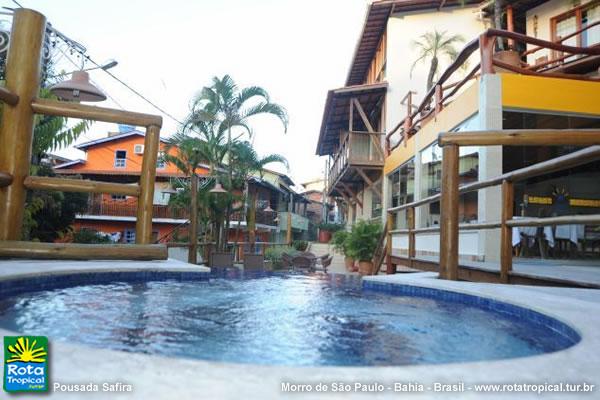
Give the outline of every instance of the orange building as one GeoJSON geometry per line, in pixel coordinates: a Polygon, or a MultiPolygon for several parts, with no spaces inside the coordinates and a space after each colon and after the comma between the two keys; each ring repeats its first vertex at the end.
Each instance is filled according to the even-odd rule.
{"type": "MultiPolygon", "coordinates": [[[[80,144],[75,147],[86,152],[86,158],[57,165],[53,170],[60,175],[80,175],[84,178],[108,182],[129,183],[133,184],[139,182],[144,148],[144,132],[137,131],[134,127],[119,126],[121,132],[111,133],[106,137],[80,144]]],[[[85,228],[112,235],[118,242],[131,243],[135,242],[135,229],[137,198],[126,196],[106,194],[92,194],[89,199],[87,211],[76,217],[75,230],[85,228]]],[[[153,241],[164,241],[175,228],[187,225],[188,217],[185,210],[175,210],[168,207],[169,198],[173,180],[185,177],[174,165],[162,162],[159,156],[155,185],[153,220],[153,241]]],[[[197,172],[201,175],[208,175],[208,168],[203,168],[197,172]]],[[[165,142],[161,139],[160,152],[164,151],[165,142]]]]}

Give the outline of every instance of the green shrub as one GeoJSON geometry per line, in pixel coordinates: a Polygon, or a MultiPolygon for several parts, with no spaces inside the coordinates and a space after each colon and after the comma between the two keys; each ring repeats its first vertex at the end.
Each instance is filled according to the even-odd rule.
{"type": "Polygon", "coordinates": [[[73,234],[73,243],[96,244],[102,244],[111,243],[111,241],[108,237],[101,235],[96,231],[89,229],[83,228],[73,234]]]}
{"type": "Polygon", "coordinates": [[[318,227],[320,230],[332,232],[333,233],[344,229],[345,225],[344,224],[328,223],[320,223],[318,227]]]}
{"type": "Polygon", "coordinates": [[[344,230],[339,230],[334,233],[330,242],[333,247],[335,251],[341,254],[346,255],[348,254],[348,250],[347,246],[350,233],[344,230]]]}
{"type": "Polygon", "coordinates": [[[292,246],[294,249],[300,252],[305,252],[308,247],[308,242],[303,240],[295,240],[294,242],[293,240],[292,246]]]}
{"type": "Polygon", "coordinates": [[[364,221],[359,221],[353,225],[348,241],[347,245],[349,252],[349,256],[353,257],[355,260],[364,261],[371,261],[378,244],[382,229],[380,223],[372,223],[364,221]]]}
{"type": "Polygon", "coordinates": [[[291,256],[293,256],[299,252],[291,246],[274,246],[266,249],[265,252],[265,260],[271,261],[273,265],[273,269],[276,270],[284,268],[283,262],[282,261],[282,257],[283,253],[287,253],[291,256]]]}

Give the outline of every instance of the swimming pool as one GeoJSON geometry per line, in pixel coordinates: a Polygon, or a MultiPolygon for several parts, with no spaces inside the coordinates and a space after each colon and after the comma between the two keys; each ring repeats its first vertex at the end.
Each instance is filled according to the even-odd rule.
{"type": "MultiPolygon", "coordinates": [[[[357,366],[431,364],[502,359],[534,355],[565,349],[580,340],[576,332],[561,322],[530,310],[475,296],[405,285],[383,285],[339,276],[275,275],[251,279],[232,279],[214,278],[209,280],[161,279],[157,276],[143,281],[122,275],[111,277],[104,273],[104,283],[88,283],[58,288],[40,278],[37,285],[45,290],[34,290],[36,285],[26,285],[18,292],[2,295],[0,302],[0,327],[28,334],[48,335],[51,339],[119,350],[218,361],[272,365],[316,366],[357,366]]],[[[99,282],[92,275],[87,281],[99,282]]]]}

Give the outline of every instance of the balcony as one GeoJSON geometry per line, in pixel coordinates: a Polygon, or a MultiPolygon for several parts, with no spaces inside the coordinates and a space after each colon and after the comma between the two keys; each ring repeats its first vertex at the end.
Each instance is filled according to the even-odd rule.
{"type": "Polygon", "coordinates": [[[381,176],[384,163],[384,153],[381,144],[383,133],[373,133],[352,131],[343,133],[343,139],[339,149],[333,158],[328,168],[328,174],[327,179],[328,195],[353,196],[357,189],[356,185],[362,185],[364,181],[369,187],[381,176]]]}
{"type": "MultiPolygon", "coordinates": [[[[121,204],[117,202],[99,202],[88,204],[87,209],[81,213],[84,215],[104,216],[123,217],[136,217],[138,206],[135,204],[121,204]]],[[[187,210],[183,209],[177,209],[163,205],[153,205],[153,218],[182,219],[187,219],[189,218],[187,210]]]]}
{"type": "Polygon", "coordinates": [[[293,230],[299,230],[304,231],[308,230],[309,224],[309,219],[305,217],[295,213],[291,212],[292,213],[286,212],[279,212],[279,229],[283,231],[287,230],[288,214],[291,214],[291,225],[293,230]]]}
{"type": "MultiPolygon", "coordinates": [[[[266,212],[263,210],[256,210],[255,217],[255,225],[264,225],[274,227],[278,226],[275,220],[277,214],[273,212],[266,212]]],[[[245,226],[247,218],[246,217],[246,212],[238,211],[231,214],[231,227],[235,227],[238,221],[243,223],[243,226],[245,226]]]]}

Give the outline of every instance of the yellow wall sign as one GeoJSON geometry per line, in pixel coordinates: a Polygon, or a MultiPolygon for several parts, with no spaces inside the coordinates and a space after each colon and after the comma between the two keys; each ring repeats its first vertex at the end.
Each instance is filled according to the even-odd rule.
{"type": "MultiPolygon", "coordinates": [[[[600,199],[569,199],[569,205],[575,207],[595,207],[600,208],[600,199]]],[[[529,204],[552,205],[553,203],[553,197],[537,196],[527,196],[527,201],[529,204]]]]}
{"type": "Polygon", "coordinates": [[[594,199],[570,199],[570,202],[569,200],[571,206],[586,207],[599,207],[600,209],[600,200],[594,199]]]}
{"type": "Polygon", "coordinates": [[[552,198],[550,197],[532,196],[528,196],[527,199],[528,203],[533,204],[538,204],[551,205],[552,203],[552,198]]]}

